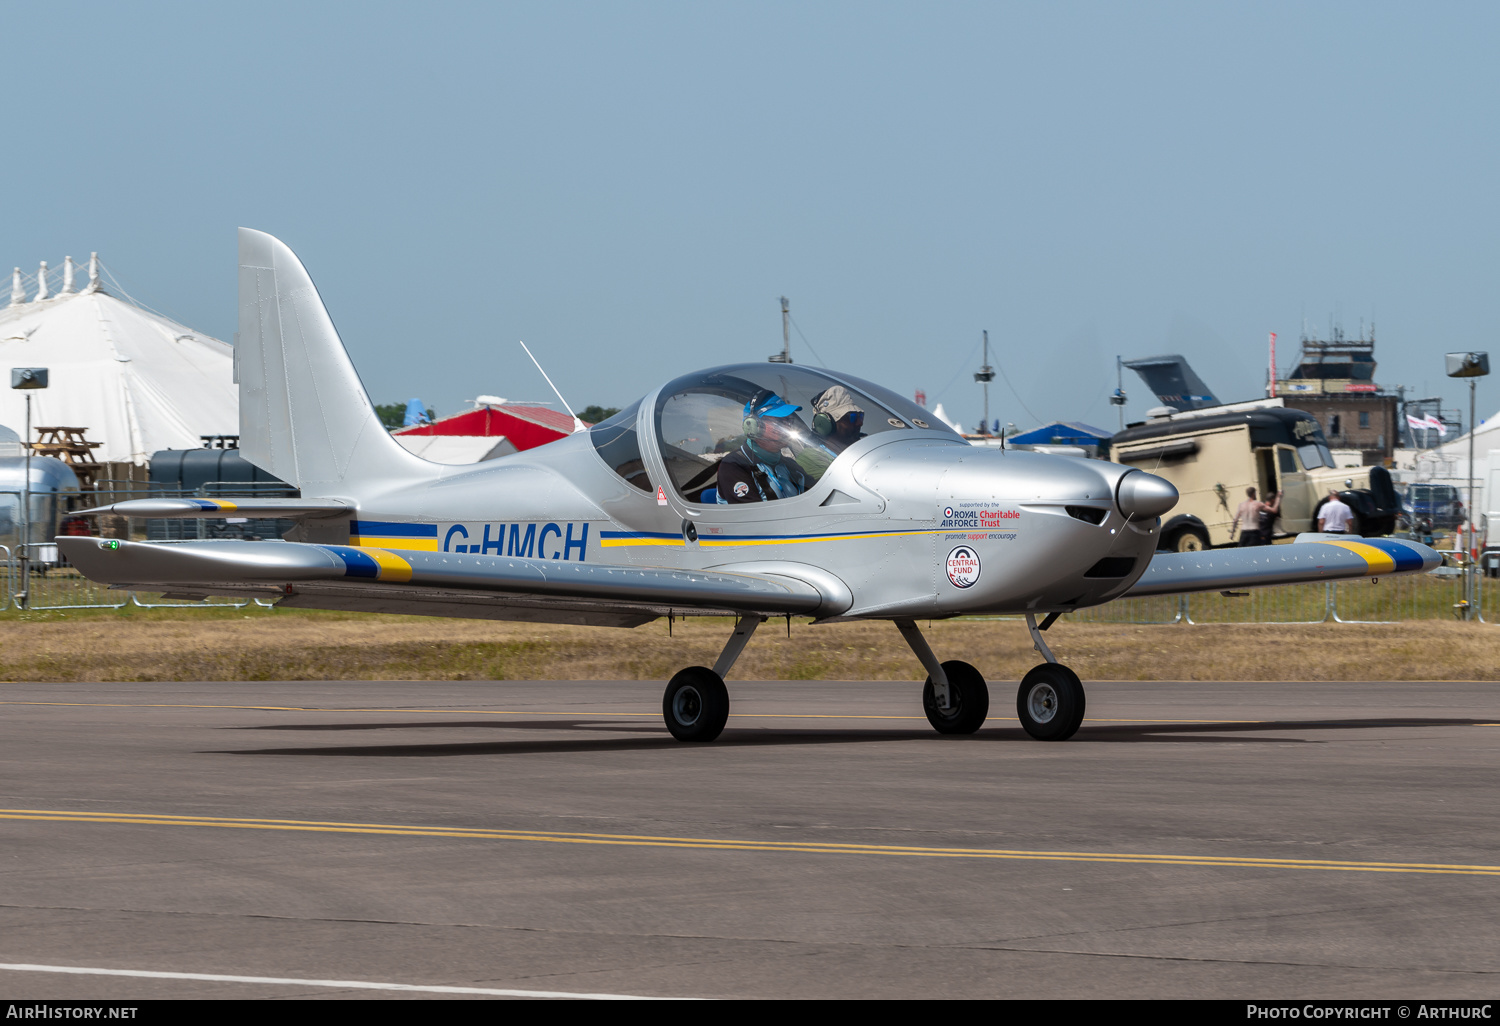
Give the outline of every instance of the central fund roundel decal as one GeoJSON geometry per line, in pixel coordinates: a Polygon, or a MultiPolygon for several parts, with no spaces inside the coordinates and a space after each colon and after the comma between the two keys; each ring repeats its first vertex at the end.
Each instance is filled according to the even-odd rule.
{"type": "Polygon", "coordinates": [[[971,587],[979,580],[981,570],[979,557],[976,551],[968,546],[958,546],[949,553],[946,562],[946,572],[951,583],[957,588],[964,589],[971,587]]]}
{"type": "Polygon", "coordinates": [[[943,511],[943,517],[947,519],[951,519],[954,515],[954,510],[950,507],[946,507],[943,511]]]}

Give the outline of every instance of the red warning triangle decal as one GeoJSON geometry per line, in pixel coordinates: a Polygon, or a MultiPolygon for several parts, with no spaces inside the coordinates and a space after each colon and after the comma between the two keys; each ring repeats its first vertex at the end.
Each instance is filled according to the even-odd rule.
{"type": "Polygon", "coordinates": [[[663,486],[659,485],[656,492],[656,498],[659,505],[668,505],[663,486]]]}

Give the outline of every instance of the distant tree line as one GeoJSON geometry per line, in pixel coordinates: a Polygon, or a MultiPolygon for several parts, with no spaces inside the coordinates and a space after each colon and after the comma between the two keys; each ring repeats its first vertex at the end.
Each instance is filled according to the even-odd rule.
{"type": "MultiPolygon", "coordinates": [[[[375,404],[375,410],[383,426],[390,430],[396,430],[404,426],[405,415],[407,406],[407,402],[397,402],[384,404],[375,404]]],[[[426,412],[429,422],[436,419],[435,412],[429,408],[426,412]]]]}
{"type": "Polygon", "coordinates": [[[591,424],[595,424],[607,419],[619,412],[619,408],[612,407],[608,408],[597,405],[591,405],[576,413],[578,419],[591,424]]]}

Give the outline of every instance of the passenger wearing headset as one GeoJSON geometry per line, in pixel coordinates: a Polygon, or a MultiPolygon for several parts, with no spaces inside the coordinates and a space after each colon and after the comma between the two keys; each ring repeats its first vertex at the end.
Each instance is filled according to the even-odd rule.
{"type": "Polygon", "coordinates": [[[812,398],[814,413],[812,429],[836,455],[864,436],[861,431],[865,413],[844,386],[836,385],[828,388],[812,398]]]}
{"type": "Polygon", "coordinates": [[[813,481],[820,479],[834,459],[847,447],[864,436],[861,431],[865,413],[854,401],[847,389],[842,386],[831,386],[813,397],[811,404],[813,409],[812,428],[817,443],[799,449],[795,458],[797,462],[813,481]]]}
{"type": "Polygon", "coordinates": [[[762,389],[744,405],[744,442],[720,461],[717,480],[717,503],[738,504],[773,500],[800,495],[821,475],[821,471],[810,474],[801,464],[799,453],[805,455],[811,449],[823,449],[806,436],[805,424],[794,415],[802,407],[791,404],[769,389],[762,389]]]}

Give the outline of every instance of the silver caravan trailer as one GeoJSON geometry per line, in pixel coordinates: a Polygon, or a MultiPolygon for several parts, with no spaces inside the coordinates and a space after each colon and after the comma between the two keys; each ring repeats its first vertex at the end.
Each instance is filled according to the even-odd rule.
{"type": "MultiPolygon", "coordinates": [[[[58,561],[55,539],[61,522],[74,508],[80,488],[77,476],[68,464],[54,457],[32,456],[30,460],[29,515],[30,524],[31,558],[35,563],[52,564],[58,561]]],[[[23,496],[26,492],[26,458],[22,456],[0,457],[0,544],[8,546],[13,556],[19,556],[27,517],[22,515],[23,496]]]]}

